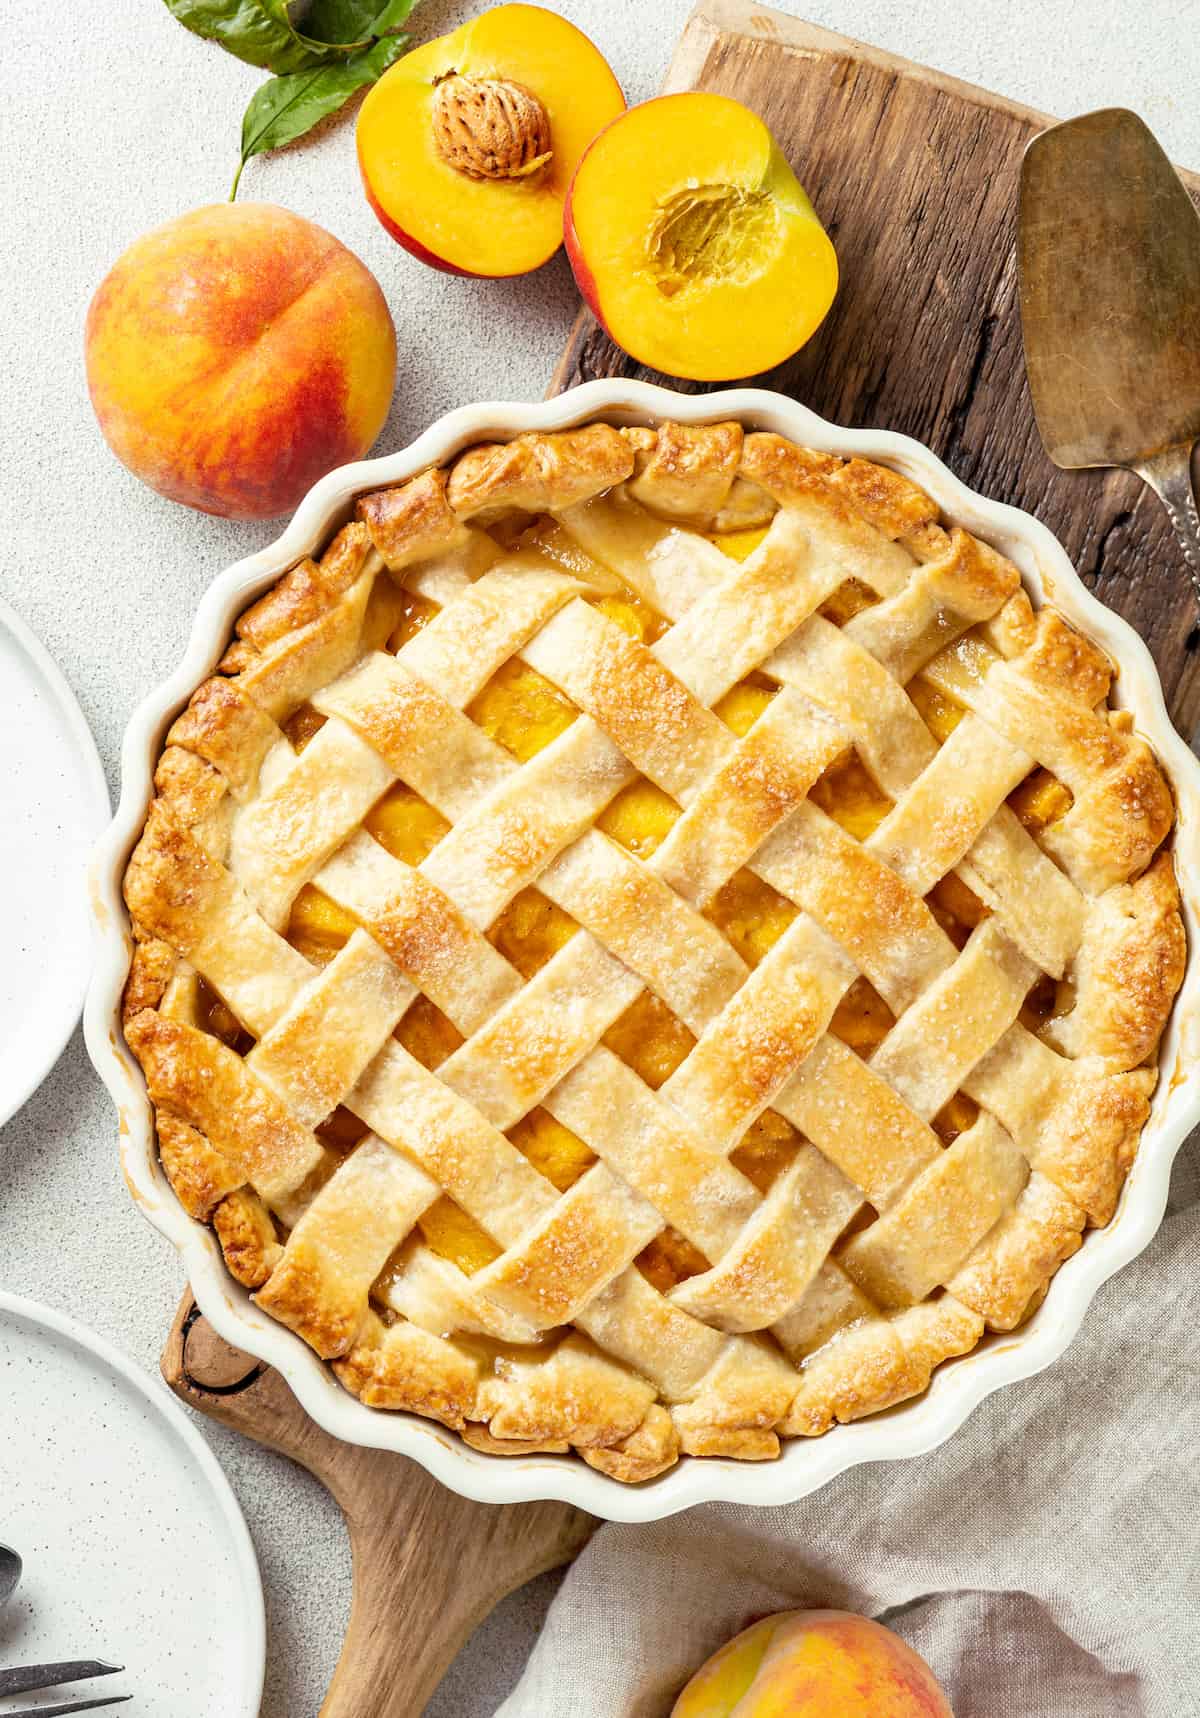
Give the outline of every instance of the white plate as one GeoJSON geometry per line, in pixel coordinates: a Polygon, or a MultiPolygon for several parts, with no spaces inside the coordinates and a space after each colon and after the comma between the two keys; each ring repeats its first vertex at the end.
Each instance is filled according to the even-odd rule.
{"type": "Polygon", "coordinates": [[[19,615],[0,598],[0,873],[0,896],[16,905],[9,915],[0,980],[0,1124],[8,1120],[38,1086],[55,1063],[78,1020],[91,965],[91,933],[84,886],[88,850],[111,814],[101,763],[90,730],[62,673],[19,615]]]}
{"type": "Polygon", "coordinates": [[[263,1598],[254,1551],[236,1501],[209,1448],[171,1396],[101,1339],[54,1311],[0,1291],[0,1536],[25,1559],[22,1583],[0,1618],[0,1666],[96,1657],[125,1666],[122,1674],[70,1690],[70,1696],[131,1694],[121,1714],[141,1718],[255,1718],[261,1698],[265,1651],[263,1598]]]}

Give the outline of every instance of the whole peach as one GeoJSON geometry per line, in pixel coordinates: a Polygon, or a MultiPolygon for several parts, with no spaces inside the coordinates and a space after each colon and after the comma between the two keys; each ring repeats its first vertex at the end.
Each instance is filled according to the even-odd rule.
{"type": "Polygon", "coordinates": [[[339,464],[362,457],[383,427],[394,387],[396,349],[393,323],[378,284],[361,262],[328,232],[287,210],[267,204],[239,203],[202,207],[142,236],[118,259],[90,302],[86,326],[87,375],[93,407],[109,446],[133,473],[165,496],[198,509],[235,518],[268,518],[290,511],[317,479],[339,464]]]}
{"type": "Polygon", "coordinates": [[[765,1618],[733,1638],[696,1673],[677,1700],[670,1718],[770,1718],[954,1718],[949,1705],[927,1664],[895,1634],[876,1622],[847,1612],[820,1610],[788,1612],[765,1618]]]}

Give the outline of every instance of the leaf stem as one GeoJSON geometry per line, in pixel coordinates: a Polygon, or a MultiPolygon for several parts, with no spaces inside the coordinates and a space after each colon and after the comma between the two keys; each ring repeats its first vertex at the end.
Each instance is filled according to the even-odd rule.
{"type": "Polygon", "coordinates": [[[228,200],[232,204],[236,199],[239,185],[243,170],[246,164],[247,157],[243,155],[239,163],[232,185],[228,200]]]}

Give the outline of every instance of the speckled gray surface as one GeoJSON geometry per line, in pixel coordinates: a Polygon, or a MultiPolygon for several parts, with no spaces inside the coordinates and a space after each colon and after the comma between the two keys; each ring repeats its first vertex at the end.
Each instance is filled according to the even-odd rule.
{"type": "MultiPolygon", "coordinates": [[[[77,692],[114,786],[120,736],[131,708],[178,658],[198,596],[219,569],[271,539],[276,528],[230,524],[189,513],[150,494],[113,462],[93,426],[82,375],[81,328],[88,297],[110,262],[143,229],[227,192],[242,108],[259,75],[185,33],[157,0],[76,0],[69,33],[49,10],[11,7],[0,74],[6,160],[0,190],[5,250],[0,345],[5,533],[0,589],[41,635],[77,692]]],[[[76,1036],[47,1082],[0,1134],[0,1283],[77,1314],[152,1370],[183,1283],[174,1255],[127,1201],[117,1172],[114,1116],[76,1036]]],[[[799,0],[788,9],[1061,114],[1114,103],[1139,108],[1176,158],[1200,167],[1200,110],[1192,99],[1200,57],[1195,0],[896,0],[799,0]]],[[[427,271],[388,241],[361,197],[354,168],[352,126],[341,123],[309,143],[247,168],[241,195],[280,202],[330,228],[376,272],[398,323],[400,366],[395,405],[377,450],[400,447],[438,413],[474,398],[538,398],[569,326],[576,298],[562,257],[533,277],[506,283],[462,281],[427,271]]],[[[259,1552],[268,1602],[269,1666],[264,1718],[309,1718],[316,1713],[343,1631],[350,1593],[347,1550],[338,1512],[321,1488],[285,1461],[209,1426],[204,1427],[242,1502],[259,1552]]],[[[430,1708],[430,1718],[486,1718],[514,1682],[555,1584],[546,1577],[501,1606],[462,1655],[430,1708]]],[[[687,0],[557,0],[603,46],[631,100],[653,93],[688,8],[687,0]]],[[[413,20],[420,37],[441,33],[477,8],[448,0],[423,0],[413,20]]]]}

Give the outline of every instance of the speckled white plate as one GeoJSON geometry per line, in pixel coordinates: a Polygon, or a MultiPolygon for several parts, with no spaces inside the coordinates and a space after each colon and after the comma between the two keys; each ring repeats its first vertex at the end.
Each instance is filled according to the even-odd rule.
{"type": "Polygon", "coordinates": [[[91,965],[91,932],[83,884],[88,850],[110,817],[109,797],[94,740],[70,688],[48,653],[16,612],[0,598],[0,893],[17,907],[9,914],[0,979],[0,1125],[20,1107],[52,1068],[78,1020],[91,965]]]}
{"type": "Polygon", "coordinates": [[[0,1666],[98,1656],[125,1667],[122,1674],[69,1691],[73,1695],[132,1694],[120,1711],[137,1718],[256,1718],[261,1697],[265,1650],[263,1597],[254,1551],[236,1500],[206,1443],[171,1396],[104,1341],[57,1312],[0,1291],[0,1534],[25,1560],[22,1584],[0,1619],[0,1666]]]}

